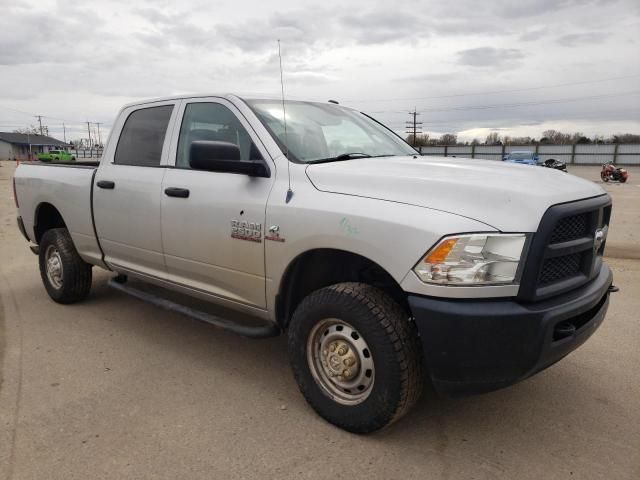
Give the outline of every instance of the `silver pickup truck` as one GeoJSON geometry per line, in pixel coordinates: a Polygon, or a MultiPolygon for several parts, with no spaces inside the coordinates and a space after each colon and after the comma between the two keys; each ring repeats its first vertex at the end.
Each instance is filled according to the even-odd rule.
{"type": "Polygon", "coordinates": [[[99,165],[21,164],[14,177],[19,227],[38,255],[42,281],[52,300],[61,303],[81,302],[90,292],[93,265],[114,272],[115,286],[144,298],[250,336],[267,336],[287,332],[290,362],[300,389],[312,407],[325,419],[351,432],[371,432],[399,419],[418,399],[426,376],[438,392],[449,395],[488,391],[513,384],[555,363],[585,341],[603,321],[613,288],[611,272],[602,259],[611,211],[611,199],[598,185],[551,169],[483,160],[421,157],[396,134],[366,114],[336,104],[244,98],[224,95],[175,97],[127,105],[118,114],[99,165]],[[239,323],[204,313],[193,305],[205,301],[248,314],[254,323],[239,323]],[[131,286],[141,281],[180,297],[181,301],[131,286]]]}

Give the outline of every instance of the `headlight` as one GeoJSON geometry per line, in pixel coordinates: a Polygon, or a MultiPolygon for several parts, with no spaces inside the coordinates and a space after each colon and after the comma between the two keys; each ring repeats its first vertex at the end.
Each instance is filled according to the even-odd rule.
{"type": "Polygon", "coordinates": [[[414,271],[423,282],[439,284],[460,285],[472,285],[505,284],[515,283],[519,264],[523,251],[526,239],[525,234],[465,234],[445,237],[422,258],[414,268],[414,271]]]}

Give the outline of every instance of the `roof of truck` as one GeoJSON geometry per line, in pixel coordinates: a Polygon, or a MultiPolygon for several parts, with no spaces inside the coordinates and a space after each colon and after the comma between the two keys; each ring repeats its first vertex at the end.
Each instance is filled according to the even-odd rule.
{"type": "MultiPolygon", "coordinates": [[[[231,101],[235,99],[244,100],[281,100],[280,96],[276,94],[250,94],[244,95],[228,93],[193,93],[189,94],[176,95],[147,99],[133,102],[126,104],[123,108],[134,106],[167,101],[187,99],[197,98],[214,97],[224,98],[231,101]]],[[[289,97],[285,96],[287,101],[305,101],[317,103],[329,103],[329,100],[323,101],[289,97]]]]}

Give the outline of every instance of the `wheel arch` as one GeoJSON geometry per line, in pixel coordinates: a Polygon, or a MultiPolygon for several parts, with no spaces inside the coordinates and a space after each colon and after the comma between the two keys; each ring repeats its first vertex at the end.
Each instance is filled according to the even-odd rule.
{"type": "Polygon", "coordinates": [[[41,202],[36,208],[34,218],[34,227],[33,227],[35,238],[35,243],[39,244],[42,237],[46,231],[55,228],[68,228],[59,210],[52,204],[48,202],[41,202]]]}
{"type": "Polygon", "coordinates": [[[397,281],[382,267],[376,262],[362,255],[349,251],[331,248],[315,248],[299,254],[288,264],[281,279],[275,304],[276,321],[281,328],[287,328],[292,315],[300,301],[314,291],[337,283],[348,282],[363,282],[387,292],[410,316],[410,309],[404,292],[397,281]]]}

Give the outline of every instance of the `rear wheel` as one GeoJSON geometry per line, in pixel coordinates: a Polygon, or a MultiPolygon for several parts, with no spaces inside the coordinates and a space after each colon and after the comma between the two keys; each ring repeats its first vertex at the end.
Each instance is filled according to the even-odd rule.
{"type": "Polygon", "coordinates": [[[304,299],[294,313],[289,330],[288,347],[295,378],[303,395],[320,416],[339,427],[355,433],[368,433],[384,427],[401,418],[419,398],[423,384],[422,358],[417,333],[406,312],[384,292],[368,285],[359,283],[342,283],[316,291],[304,299]]]}
{"type": "Polygon", "coordinates": [[[39,262],[41,277],[48,294],[54,301],[64,304],[74,303],[83,300],[90,291],[92,279],[92,266],[84,262],[77,252],[69,233],[66,228],[55,228],[45,232],[39,244],[39,262]]]}

